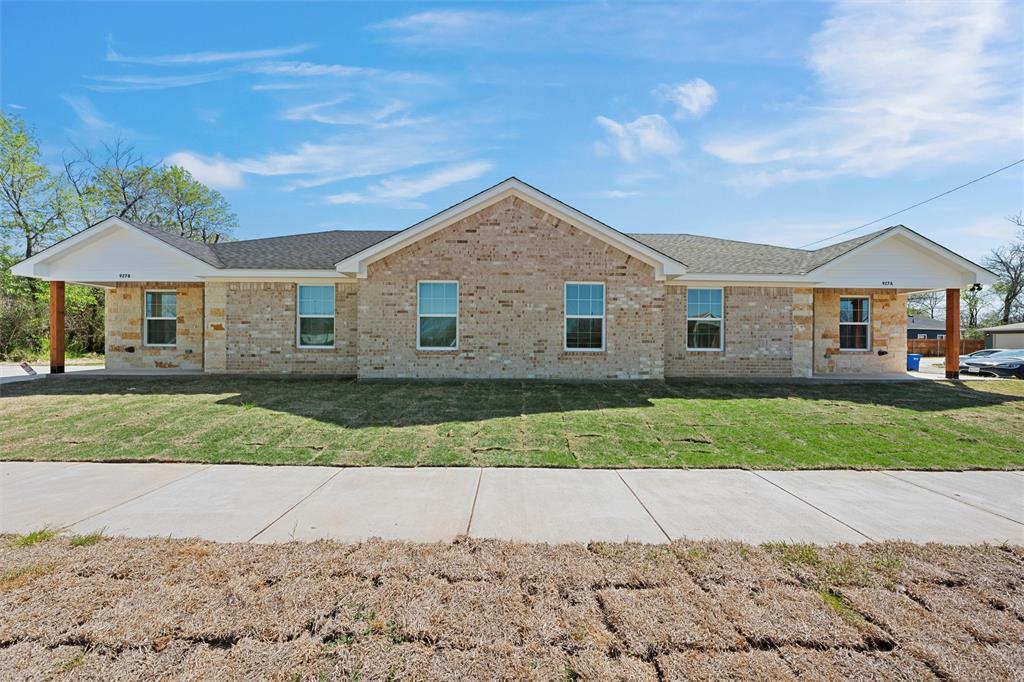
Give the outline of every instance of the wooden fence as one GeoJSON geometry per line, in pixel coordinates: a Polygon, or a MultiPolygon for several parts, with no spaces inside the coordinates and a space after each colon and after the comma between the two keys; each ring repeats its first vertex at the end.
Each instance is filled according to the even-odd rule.
{"type": "MultiPolygon", "coordinates": [[[[946,339],[908,339],[908,353],[916,353],[925,356],[944,356],[946,348],[946,339]]],[[[960,339],[960,355],[965,355],[984,348],[984,339],[960,339]]]]}

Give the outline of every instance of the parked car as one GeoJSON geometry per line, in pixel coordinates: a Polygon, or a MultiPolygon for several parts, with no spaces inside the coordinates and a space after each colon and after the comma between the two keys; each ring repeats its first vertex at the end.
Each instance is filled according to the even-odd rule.
{"type": "Polygon", "coordinates": [[[997,352],[981,358],[969,358],[960,364],[960,370],[967,373],[1008,378],[1016,377],[1024,379],[1024,349],[1020,350],[1008,350],[997,352]]]}
{"type": "Polygon", "coordinates": [[[1000,352],[1004,352],[1006,349],[985,348],[966,355],[959,355],[959,361],[961,365],[970,358],[983,358],[1000,352]]]}

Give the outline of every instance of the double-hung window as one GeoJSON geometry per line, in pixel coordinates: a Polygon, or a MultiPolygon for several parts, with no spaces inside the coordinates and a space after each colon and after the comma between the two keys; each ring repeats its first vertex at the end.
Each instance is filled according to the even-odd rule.
{"type": "Polygon", "coordinates": [[[723,288],[687,288],[687,350],[694,351],[721,351],[723,347],[723,288]]]}
{"type": "Polygon", "coordinates": [[[458,350],[458,281],[419,281],[418,285],[417,306],[417,350],[432,350],[453,351],[458,350]]]}
{"type": "Polygon", "coordinates": [[[298,285],[298,295],[297,346],[301,348],[332,348],[335,342],[335,287],[331,285],[298,285]]]}
{"type": "Polygon", "coordinates": [[[144,346],[158,346],[172,347],[176,345],[176,326],[177,322],[176,301],[176,291],[145,291],[144,346]]]}
{"type": "Polygon", "coordinates": [[[565,283],[564,298],[565,324],[564,329],[564,351],[604,351],[605,285],[602,283],[565,283]]]}
{"type": "Polygon", "coordinates": [[[839,312],[839,332],[840,350],[870,350],[870,302],[868,297],[841,297],[839,312]]]}

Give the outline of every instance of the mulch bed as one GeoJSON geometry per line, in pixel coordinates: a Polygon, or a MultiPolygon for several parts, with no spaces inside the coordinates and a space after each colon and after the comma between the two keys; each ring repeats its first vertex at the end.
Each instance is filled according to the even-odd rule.
{"type": "Polygon", "coordinates": [[[0,673],[2,679],[373,680],[724,680],[975,680],[1024,679],[1024,547],[963,547],[891,543],[828,547],[699,542],[666,545],[606,544],[548,546],[474,540],[432,545],[376,541],[347,546],[325,542],[272,545],[224,544],[182,540],[104,538],[92,545],[74,547],[66,536],[20,547],[11,536],[0,536],[0,673]]]}

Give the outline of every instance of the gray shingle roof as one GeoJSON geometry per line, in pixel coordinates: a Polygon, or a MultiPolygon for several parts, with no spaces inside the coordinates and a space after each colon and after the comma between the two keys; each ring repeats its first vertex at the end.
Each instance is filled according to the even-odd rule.
{"type": "Polygon", "coordinates": [[[802,275],[853,249],[880,234],[883,230],[815,250],[806,250],[687,234],[630,234],[633,238],[677,260],[686,263],[688,273],[697,274],[705,273],[757,275],[802,275]]]}
{"type": "Polygon", "coordinates": [[[333,270],[336,263],[375,244],[392,235],[395,231],[341,230],[328,231],[258,239],[219,243],[210,246],[225,268],[290,269],[314,269],[333,270]]]}
{"type": "MultiPolygon", "coordinates": [[[[156,227],[132,222],[136,227],[215,267],[238,269],[292,269],[331,270],[339,262],[393,235],[397,231],[359,230],[336,230],[248,240],[225,242],[208,245],[187,240],[156,227]]],[[[815,250],[806,250],[687,234],[627,234],[632,238],[665,255],[686,264],[688,273],[697,274],[705,273],[755,275],[802,275],[851,250],[880,234],[883,230],[815,250]]]]}
{"type": "Polygon", "coordinates": [[[946,326],[945,320],[938,320],[925,316],[916,315],[914,316],[908,316],[907,325],[908,329],[939,330],[945,330],[946,326]]]}

